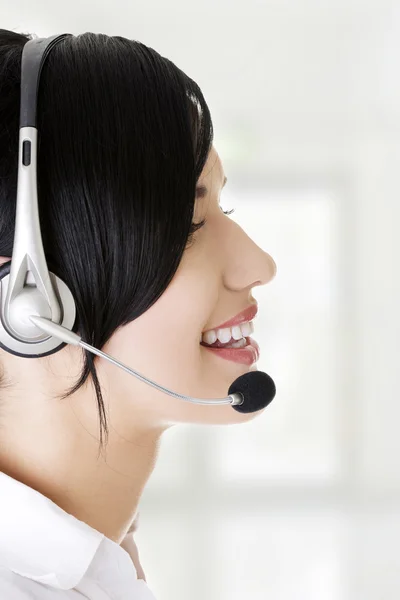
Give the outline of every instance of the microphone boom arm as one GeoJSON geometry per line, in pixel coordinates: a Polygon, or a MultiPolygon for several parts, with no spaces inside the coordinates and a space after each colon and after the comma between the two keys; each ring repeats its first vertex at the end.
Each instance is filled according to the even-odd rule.
{"type": "Polygon", "coordinates": [[[104,358],[133,376],[168,395],[197,404],[206,404],[218,405],[229,404],[233,406],[244,404],[244,396],[239,392],[234,393],[222,399],[201,399],[183,395],[175,392],[149,379],[107,354],[85,342],[75,333],[62,326],[42,317],[33,315],[29,318],[37,327],[49,335],[57,338],[68,344],[76,345],[86,349],[92,353],[104,358]]]}

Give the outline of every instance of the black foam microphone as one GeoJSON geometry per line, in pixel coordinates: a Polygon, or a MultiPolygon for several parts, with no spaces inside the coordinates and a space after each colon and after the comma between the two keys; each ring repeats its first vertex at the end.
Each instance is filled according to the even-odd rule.
{"type": "Polygon", "coordinates": [[[77,345],[109,361],[145,383],[173,397],[197,404],[215,405],[230,404],[236,410],[243,413],[250,413],[260,410],[268,405],[275,396],[276,390],[273,380],[265,372],[255,371],[244,374],[236,379],[230,386],[227,397],[220,399],[203,399],[182,395],[166,388],[149,379],[107,354],[83,341],[78,335],[64,327],[48,319],[38,316],[30,315],[30,320],[38,329],[68,344],[77,345]]]}
{"type": "Polygon", "coordinates": [[[228,391],[228,395],[239,393],[243,396],[243,403],[232,407],[240,413],[251,413],[263,409],[272,401],[275,396],[276,392],[275,384],[271,377],[266,373],[261,371],[254,371],[244,374],[237,378],[231,385],[228,391]]]}

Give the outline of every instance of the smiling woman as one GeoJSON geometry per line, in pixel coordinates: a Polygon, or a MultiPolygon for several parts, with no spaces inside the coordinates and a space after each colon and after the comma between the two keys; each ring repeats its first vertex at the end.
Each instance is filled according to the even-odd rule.
{"type": "MultiPolygon", "coordinates": [[[[50,269],[70,288],[76,304],[76,318],[73,329],[83,340],[181,394],[205,398],[222,397],[235,379],[257,368],[258,346],[249,336],[256,310],[251,288],[270,282],[276,271],[275,261],[220,209],[219,198],[226,178],[213,139],[211,116],[199,86],[172,63],[138,41],[92,33],[60,39],[47,57],[40,76],[37,117],[38,143],[37,167],[39,214],[45,256],[50,269]],[[224,348],[213,348],[201,337],[213,330],[224,348]]],[[[71,597],[149,599],[153,597],[123,546],[142,493],[155,465],[162,433],[177,423],[227,424],[248,422],[263,411],[240,413],[225,405],[194,405],[169,397],[75,345],[60,346],[54,354],[26,358],[1,346],[0,357],[2,372],[0,427],[0,596],[23,600],[26,590],[36,598],[71,597]]],[[[9,275],[14,244],[22,51],[30,36],[0,29],[0,245],[1,277],[9,275]]]]}

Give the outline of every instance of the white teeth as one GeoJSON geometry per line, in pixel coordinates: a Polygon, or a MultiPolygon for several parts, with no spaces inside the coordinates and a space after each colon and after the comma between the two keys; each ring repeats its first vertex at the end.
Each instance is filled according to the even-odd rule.
{"type": "Polygon", "coordinates": [[[216,342],[217,338],[217,334],[215,330],[211,330],[209,331],[208,331],[202,335],[202,341],[203,341],[207,344],[212,344],[216,342]]]}
{"type": "Polygon", "coordinates": [[[252,321],[250,321],[234,327],[230,328],[222,328],[215,330],[210,330],[202,334],[201,340],[205,343],[210,345],[215,343],[217,339],[222,343],[228,343],[232,338],[238,342],[249,336],[254,332],[254,325],[252,321]]]}
{"type": "Polygon", "coordinates": [[[232,335],[233,339],[238,340],[240,340],[243,336],[241,329],[239,326],[235,326],[233,327],[232,328],[232,335]]]}
{"type": "Polygon", "coordinates": [[[217,330],[217,336],[220,342],[222,343],[226,343],[230,341],[232,336],[232,333],[231,328],[223,328],[217,330]]]}
{"type": "Polygon", "coordinates": [[[247,337],[249,336],[251,332],[251,328],[248,322],[246,323],[242,323],[240,326],[240,328],[242,332],[243,337],[247,337]]]}

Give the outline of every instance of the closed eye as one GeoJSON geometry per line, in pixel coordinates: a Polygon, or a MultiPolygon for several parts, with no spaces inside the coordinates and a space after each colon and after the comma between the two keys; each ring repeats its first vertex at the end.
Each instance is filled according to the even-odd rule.
{"type": "Polygon", "coordinates": [[[200,199],[203,198],[207,195],[208,191],[205,185],[200,185],[196,187],[196,199],[200,199]]]}
{"type": "MultiPolygon", "coordinates": [[[[204,185],[198,185],[196,188],[196,199],[201,199],[205,197],[208,193],[208,188],[204,185]]],[[[236,209],[231,209],[227,211],[224,210],[220,204],[220,208],[222,212],[226,215],[228,215],[232,214],[235,210],[236,209]]],[[[227,178],[225,176],[223,184],[222,188],[223,187],[225,186],[227,182],[227,178]]]]}

